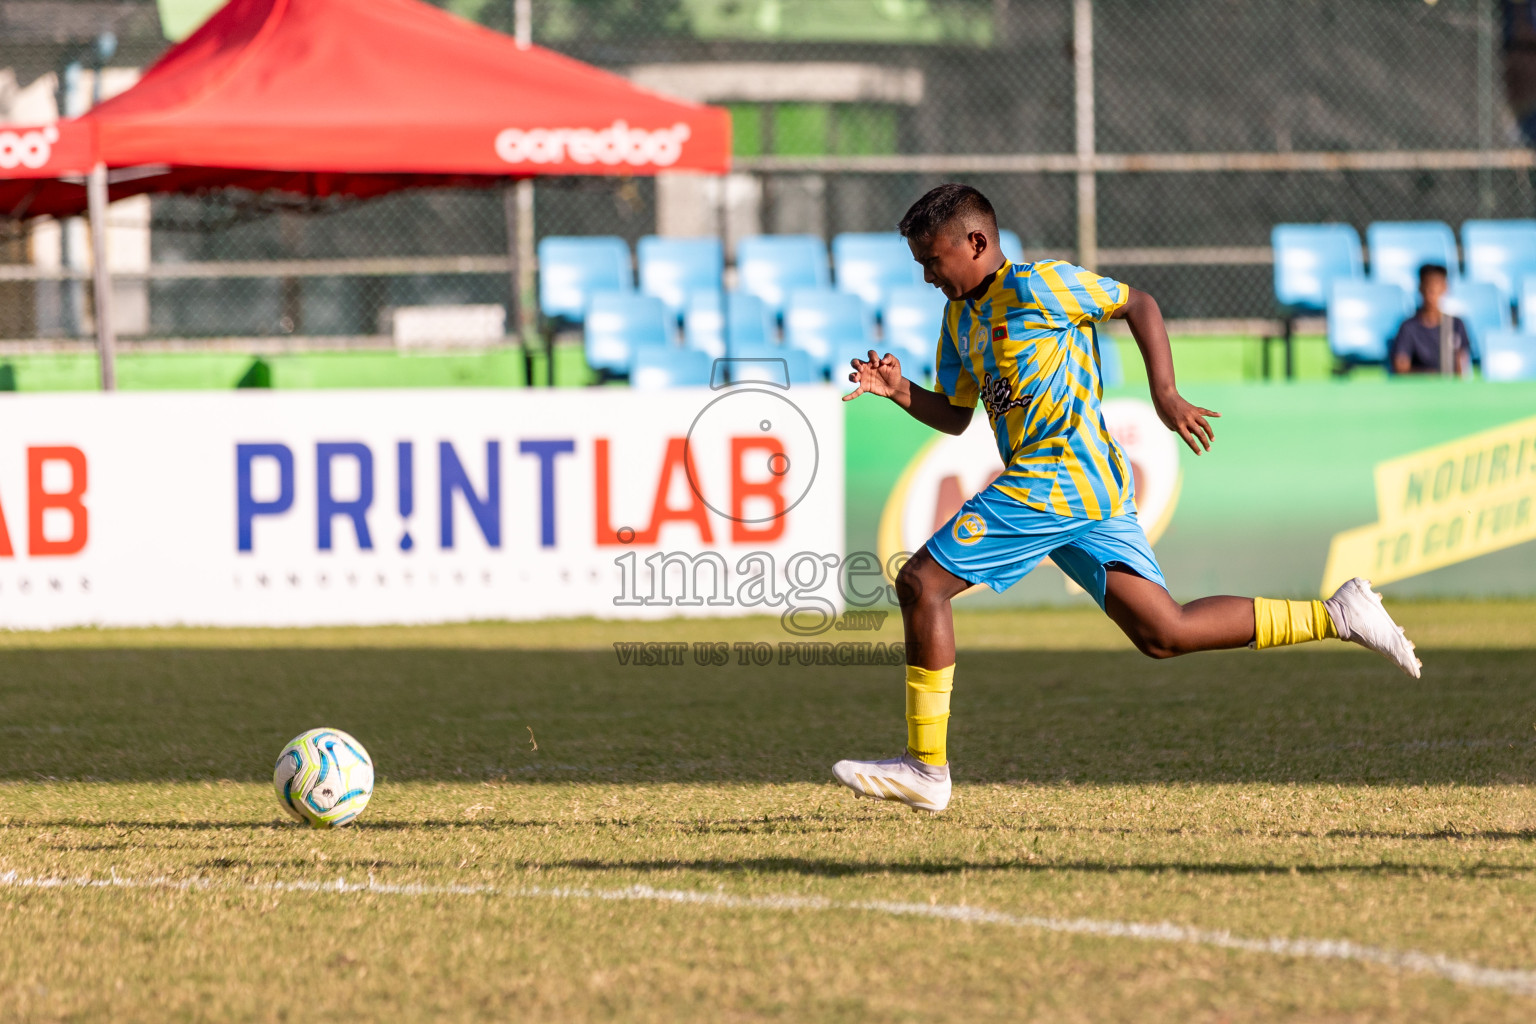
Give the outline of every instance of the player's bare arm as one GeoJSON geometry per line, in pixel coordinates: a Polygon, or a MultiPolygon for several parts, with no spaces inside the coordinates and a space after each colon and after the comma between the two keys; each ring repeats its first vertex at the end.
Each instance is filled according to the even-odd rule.
{"type": "Polygon", "coordinates": [[[1128,288],[1129,298],[1112,316],[1126,321],[1142,355],[1147,372],[1152,401],[1161,420],[1171,430],[1177,432],[1197,456],[1210,449],[1215,434],[1206,417],[1220,418],[1220,413],[1193,405],[1179,395],[1175,383],[1172,354],[1165,323],[1156,300],[1149,294],[1134,288],[1128,288]]]}
{"type": "Polygon", "coordinates": [[[880,356],[873,350],[869,350],[867,359],[850,360],[852,371],[847,379],[856,385],[855,391],[843,396],[843,400],[848,401],[866,393],[889,398],[919,421],[937,430],[954,435],[963,433],[971,421],[973,410],[951,404],[947,397],[912,382],[902,374],[899,359],[890,353],[880,356]]]}

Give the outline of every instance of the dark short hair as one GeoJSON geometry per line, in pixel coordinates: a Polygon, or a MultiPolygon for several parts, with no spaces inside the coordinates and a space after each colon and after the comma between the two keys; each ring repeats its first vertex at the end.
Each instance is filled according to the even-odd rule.
{"type": "Polygon", "coordinates": [[[985,196],[972,186],[958,183],[944,183],[930,190],[913,204],[899,223],[898,230],[904,238],[929,239],[947,224],[958,218],[983,217],[996,231],[996,218],[993,206],[985,196]]]}
{"type": "Polygon", "coordinates": [[[1448,279],[1448,272],[1447,267],[1441,264],[1433,263],[1427,263],[1420,266],[1418,272],[1418,279],[1421,287],[1430,276],[1437,276],[1443,279],[1448,279]]]}

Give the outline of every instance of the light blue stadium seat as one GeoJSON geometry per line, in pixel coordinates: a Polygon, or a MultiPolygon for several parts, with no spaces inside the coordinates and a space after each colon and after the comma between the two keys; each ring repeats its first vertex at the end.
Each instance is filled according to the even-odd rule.
{"type": "Polygon", "coordinates": [[[1347,363],[1385,363],[1391,343],[1401,322],[1414,311],[1407,293],[1399,285],[1370,281],[1334,281],[1327,306],[1327,328],[1329,345],[1334,356],[1347,363]]]}
{"type": "Polygon", "coordinates": [[[1536,274],[1522,279],[1518,293],[1518,328],[1526,333],[1536,334],[1536,274]]]}
{"type": "Polygon", "coordinates": [[[1462,320],[1466,325],[1474,359],[1482,359],[1482,339],[1494,331],[1507,330],[1512,326],[1509,300],[1505,291],[1496,284],[1485,281],[1471,281],[1463,279],[1457,283],[1444,300],[1443,309],[1462,320]]]}
{"type": "Polygon", "coordinates": [[[693,349],[666,345],[641,347],[635,349],[629,375],[631,386],[641,390],[651,390],[681,387],[706,387],[710,386],[713,361],[706,353],[693,349]]]}
{"type": "Polygon", "coordinates": [[[538,247],[540,311],[547,317],[582,322],[592,295],[601,292],[627,292],[633,290],[633,279],[628,245],[621,238],[609,236],[550,236],[541,240],[538,247]]]}
{"type": "Polygon", "coordinates": [[[733,348],[728,364],[732,383],[762,382],[782,384],[786,379],[791,386],[819,383],[822,378],[810,356],[800,349],[765,342],[752,344],[745,343],[733,348]]]}
{"type": "Polygon", "coordinates": [[[1106,388],[1115,388],[1123,386],[1125,382],[1119,344],[1115,339],[1102,332],[1098,332],[1097,337],[1102,385],[1106,388]]]}
{"type": "Polygon", "coordinates": [[[1498,381],[1536,380],[1536,335],[1508,330],[1490,332],[1485,338],[1483,344],[1482,373],[1485,380],[1498,381]]]}
{"type": "Polygon", "coordinates": [[[1522,282],[1529,276],[1536,275],[1536,220],[1468,220],[1462,226],[1462,241],[1465,260],[1466,279],[1490,283],[1499,287],[1510,302],[1519,294],[1522,282]]]}
{"type": "Polygon", "coordinates": [[[883,345],[902,360],[904,370],[932,375],[947,300],[939,290],[928,284],[896,286],[888,290],[882,316],[884,330],[883,345]]]}
{"type": "Polygon", "coordinates": [[[1364,277],[1361,248],[1358,234],[1352,225],[1329,223],[1325,224],[1276,224],[1271,232],[1275,298],[1280,307],[1296,312],[1320,312],[1326,308],[1331,285],[1337,280],[1358,280],[1364,277]]]}
{"type": "Polygon", "coordinates": [[[777,332],[768,305],[756,295],[739,292],[733,292],[726,295],[725,328],[728,349],[743,344],[771,344],[777,342],[777,332]]]}
{"type": "Polygon", "coordinates": [[[1367,228],[1371,281],[1396,284],[1411,296],[1418,291],[1418,270],[1425,264],[1438,264],[1445,267],[1452,283],[1460,276],[1455,236],[1448,224],[1436,221],[1412,222],[1375,222],[1367,228]]]}
{"type": "Polygon", "coordinates": [[[718,290],[696,290],[689,295],[683,314],[683,337],[685,346],[704,352],[714,359],[726,355],[726,325],[724,309],[724,294],[718,290]]]}
{"type": "Polygon", "coordinates": [[[784,316],[786,345],[807,352],[818,372],[836,372],[850,359],[856,356],[866,356],[869,349],[874,347],[872,312],[859,296],[824,288],[793,289],[787,300],[784,316]]]}
{"type": "Polygon", "coordinates": [[[1005,257],[1011,262],[1016,263],[1025,262],[1024,248],[1019,235],[1014,231],[1007,229],[999,229],[999,245],[1005,257]]]}
{"type": "Polygon", "coordinates": [[[789,292],[796,288],[826,287],[829,283],[826,245],[820,238],[812,235],[761,235],[743,238],[737,248],[738,289],[763,299],[775,318],[781,314],[789,292]]]}
{"type": "Polygon", "coordinates": [[[600,292],[592,296],[585,321],[585,351],[588,364],[592,369],[617,374],[628,373],[635,353],[640,349],[665,347],[669,345],[675,321],[663,303],[655,297],[631,292],[600,292]]]}
{"type": "Polygon", "coordinates": [[[729,350],[738,345],[766,345],[775,343],[777,333],[765,303],[756,296],[738,292],[727,293],[698,291],[691,295],[684,316],[684,339],[686,345],[717,358],[727,355],[729,350]]]}
{"type": "Polygon", "coordinates": [[[835,236],[832,243],[832,257],[836,286],[839,290],[857,295],[876,310],[881,308],[887,290],[894,286],[922,283],[923,267],[914,260],[907,242],[899,233],[845,233],[835,236]]]}
{"type": "Polygon", "coordinates": [[[688,238],[661,237],[652,235],[640,238],[637,248],[640,291],[661,299],[676,315],[683,316],[690,293],[701,290],[718,291],[722,288],[723,252],[719,239],[714,237],[688,238]]]}

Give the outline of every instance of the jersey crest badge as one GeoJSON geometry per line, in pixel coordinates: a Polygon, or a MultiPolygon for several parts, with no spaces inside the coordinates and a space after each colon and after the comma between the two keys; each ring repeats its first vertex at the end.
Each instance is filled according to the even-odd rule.
{"type": "Polygon", "coordinates": [[[972,545],[980,541],[986,534],[987,530],[985,521],[978,514],[968,512],[956,518],[953,528],[953,535],[958,542],[964,545],[972,545]]]}

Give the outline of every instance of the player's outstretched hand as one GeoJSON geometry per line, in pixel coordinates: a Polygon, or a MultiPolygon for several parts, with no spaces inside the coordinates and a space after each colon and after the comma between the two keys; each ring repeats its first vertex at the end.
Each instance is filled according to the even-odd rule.
{"type": "Polygon", "coordinates": [[[1161,420],[1170,430],[1177,432],[1196,455],[1209,451],[1214,437],[1214,431],[1205,417],[1219,418],[1221,413],[1192,405],[1175,392],[1170,391],[1168,395],[1160,397],[1154,395],[1154,405],[1161,420]]]}
{"type": "Polygon", "coordinates": [[[853,371],[848,375],[848,380],[856,385],[856,389],[842,398],[846,402],[866,392],[882,397],[893,397],[902,385],[903,377],[899,360],[889,353],[879,357],[875,350],[868,350],[868,359],[853,358],[850,362],[853,371]]]}

